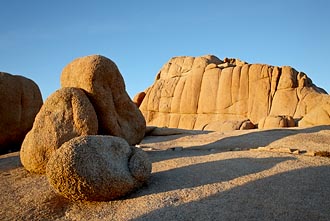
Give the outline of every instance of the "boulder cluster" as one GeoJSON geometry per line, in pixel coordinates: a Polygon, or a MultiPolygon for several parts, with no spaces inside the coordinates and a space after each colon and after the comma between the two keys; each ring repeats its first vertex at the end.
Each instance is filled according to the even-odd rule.
{"type": "Polygon", "coordinates": [[[280,67],[263,64],[251,64],[235,59],[226,58],[222,60],[212,55],[198,57],[174,57],[163,66],[157,75],[153,85],[135,96],[134,101],[144,115],[148,126],[154,126],[189,129],[210,130],[224,130],[258,128],[270,128],[296,126],[310,126],[324,124],[330,124],[330,98],[324,90],[315,86],[305,73],[296,71],[293,67],[286,66],[280,67]]]}
{"type": "Polygon", "coordinates": [[[64,68],[61,75],[61,88],[47,98],[35,118],[32,129],[28,132],[21,146],[20,156],[23,166],[30,172],[42,174],[46,174],[50,183],[59,193],[72,200],[111,200],[122,196],[146,183],[151,173],[151,162],[143,151],[132,146],[140,142],[144,137],[146,125],[143,115],[129,97],[125,89],[124,81],[115,63],[106,57],[95,55],[76,59],[64,68]]]}
{"type": "MultiPolygon", "coordinates": [[[[39,88],[33,81],[23,77],[0,72],[0,98],[2,102],[0,106],[0,151],[8,147],[20,147],[20,158],[23,165],[30,172],[46,175],[49,182],[57,192],[72,200],[111,200],[121,197],[145,184],[149,179],[151,172],[151,163],[144,151],[134,146],[142,140],[146,132],[146,125],[150,126],[218,131],[273,128],[301,126],[330,125],[330,98],[324,90],[315,86],[306,74],[288,66],[279,67],[262,64],[249,64],[238,59],[226,58],[222,60],[212,55],[197,57],[175,57],[165,64],[157,75],[154,84],[144,91],[137,94],[132,102],[126,91],[123,78],[116,64],[105,56],[93,55],[76,59],[64,68],[61,75],[61,88],[48,97],[43,104],[39,88]]],[[[153,133],[167,134],[167,130],[158,130],[152,127],[153,133]]],[[[176,129],[176,133],[181,133],[180,129],[176,129]]]]}

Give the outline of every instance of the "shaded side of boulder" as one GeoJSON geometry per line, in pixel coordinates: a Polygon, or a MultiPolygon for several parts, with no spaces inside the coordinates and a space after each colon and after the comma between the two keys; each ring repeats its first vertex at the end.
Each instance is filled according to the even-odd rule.
{"type": "Polygon", "coordinates": [[[145,92],[140,92],[134,96],[133,101],[136,105],[138,107],[140,106],[146,94],[145,92]]]}
{"type": "Polygon", "coordinates": [[[82,136],[71,140],[63,144],[50,159],[47,165],[46,175],[50,183],[58,193],[71,200],[106,201],[119,198],[124,196],[140,187],[148,181],[151,173],[151,163],[146,153],[142,150],[135,147],[131,147],[125,140],[119,137],[105,136],[98,135],[96,136],[82,136]]]}
{"type": "Polygon", "coordinates": [[[126,91],[123,78],[114,62],[107,58],[99,55],[92,55],[76,59],[66,66],[63,70],[61,76],[61,83],[62,87],[76,87],[84,89],[93,104],[99,120],[99,134],[119,136],[125,139],[132,145],[138,143],[143,139],[146,125],[144,117],[138,108],[129,97],[126,91]]]}
{"type": "Polygon", "coordinates": [[[4,72],[0,72],[0,98],[1,102],[0,107],[0,153],[5,152],[11,149],[18,150],[27,132],[31,129],[36,115],[40,109],[43,103],[41,94],[39,88],[36,83],[29,79],[22,76],[12,75],[4,72]]]}
{"type": "Polygon", "coordinates": [[[20,154],[21,161],[23,165],[28,171],[38,173],[45,173],[46,164],[53,153],[65,142],[77,136],[93,134],[97,134],[98,128],[98,122],[95,110],[83,90],[76,88],[62,88],[51,95],[47,99],[37,115],[32,129],[26,136],[23,142],[20,154]]]}

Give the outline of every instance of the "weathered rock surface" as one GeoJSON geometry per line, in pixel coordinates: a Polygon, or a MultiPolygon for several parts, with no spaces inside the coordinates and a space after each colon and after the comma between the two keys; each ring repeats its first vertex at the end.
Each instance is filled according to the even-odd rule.
{"type": "Polygon", "coordinates": [[[88,98],[83,90],[76,88],[62,88],[51,95],[47,99],[37,115],[31,131],[25,136],[20,153],[20,157],[23,165],[28,171],[38,173],[45,173],[46,164],[51,156],[64,142],[81,135],[90,135],[97,134],[98,128],[98,123],[96,114],[94,109],[88,98]]]}
{"type": "Polygon", "coordinates": [[[330,101],[329,103],[325,103],[321,105],[319,105],[313,109],[306,115],[304,117],[300,122],[299,120],[299,126],[302,127],[312,126],[319,125],[330,125],[330,101]]]}
{"type": "Polygon", "coordinates": [[[227,120],[225,121],[217,121],[211,122],[204,127],[203,130],[210,131],[218,131],[222,132],[229,131],[237,130],[254,129],[255,127],[254,123],[253,125],[249,120],[227,120]]]}
{"type": "Polygon", "coordinates": [[[151,164],[146,153],[142,150],[135,147],[130,147],[124,139],[118,137],[106,136],[83,136],[73,139],[63,144],[50,159],[47,165],[47,173],[48,180],[57,192],[69,199],[73,200],[106,201],[118,198],[124,196],[135,189],[140,187],[148,181],[151,173],[151,164]]]}
{"type": "Polygon", "coordinates": [[[61,77],[61,83],[62,87],[77,87],[85,90],[95,109],[99,120],[99,134],[118,136],[127,140],[130,145],[135,144],[140,142],[144,136],[146,124],[143,116],[138,108],[130,99],[125,89],[125,83],[115,63],[109,59],[105,57],[97,55],[93,55],[76,59],[66,66],[63,70],[61,77]]]}
{"type": "Polygon", "coordinates": [[[137,93],[133,99],[133,101],[137,106],[138,107],[140,106],[146,94],[145,92],[139,92],[138,95],[137,93]]]}
{"type": "Polygon", "coordinates": [[[31,80],[22,76],[12,75],[4,72],[0,72],[0,98],[1,102],[0,107],[0,152],[2,152],[13,147],[19,148],[26,134],[32,127],[35,117],[43,103],[40,91],[37,85],[31,80]]]}
{"type": "Polygon", "coordinates": [[[261,129],[265,129],[278,128],[289,127],[293,127],[295,126],[295,122],[292,116],[268,116],[263,118],[259,121],[258,128],[261,129]]]}
{"type": "Polygon", "coordinates": [[[239,121],[249,119],[252,124],[258,124],[260,120],[268,116],[291,116],[295,119],[300,119],[310,112],[315,107],[329,101],[329,96],[325,94],[325,91],[315,86],[307,75],[288,66],[279,67],[262,64],[248,64],[237,59],[226,59],[222,61],[214,56],[204,56],[200,57],[175,57],[165,64],[157,75],[154,84],[145,91],[146,94],[139,108],[145,117],[147,124],[151,126],[191,129],[201,129],[212,122],[223,122],[228,120],[239,121]]]}

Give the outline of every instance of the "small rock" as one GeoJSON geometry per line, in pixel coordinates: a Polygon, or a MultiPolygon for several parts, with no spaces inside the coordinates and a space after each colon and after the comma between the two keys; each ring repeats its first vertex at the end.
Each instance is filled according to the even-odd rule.
{"type": "Polygon", "coordinates": [[[255,125],[249,120],[247,120],[243,122],[239,129],[242,130],[254,129],[255,127],[255,125]]]}
{"type": "Polygon", "coordinates": [[[316,156],[316,155],[315,151],[307,151],[303,154],[306,156],[316,156]]]}
{"type": "Polygon", "coordinates": [[[291,149],[291,153],[294,154],[299,155],[300,153],[301,152],[297,149],[291,149]]]}
{"type": "Polygon", "coordinates": [[[271,149],[276,152],[287,153],[292,153],[291,149],[289,148],[285,148],[281,147],[283,148],[277,148],[271,149]]]}

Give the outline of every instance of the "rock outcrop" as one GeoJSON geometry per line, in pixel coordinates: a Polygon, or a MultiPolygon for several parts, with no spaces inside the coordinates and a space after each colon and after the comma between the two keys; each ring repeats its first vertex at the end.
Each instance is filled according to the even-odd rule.
{"type": "Polygon", "coordinates": [[[32,127],[35,117],[43,103],[41,94],[38,86],[31,80],[22,76],[7,74],[9,73],[0,72],[0,98],[1,102],[0,107],[0,152],[4,152],[9,149],[19,149],[20,146],[26,134],[32,127]]]}
{"type": "Polygon", "coordinates": [[[47,170],[46,174],[50,183],[58,193],[71,200],[106,201],[118,198],[124,196],[135,189],[140,187],[148,181],[151,173],[151,163],[146,153],[140,149],[129,146],[127,142],[122,138],[109,136],[82,136],[73,139],[63,144],[50,159],[47,165],[47,170]]]}
{"type": "Polygon", "coordinates": [[[23,142],[20,154],[21,162],[28,171],[41,174],[45,173],[46,165],[52,154],[65,142],[78,136],[87,135],[93,135],[98,133],[98,120],[94,109],[88,98],[83,90],[76,88],[62,88],[51,95],[47,99],[40,110],[35,119],[32,130],[27,134],[23,142]]]}
{"type": "Polygon", "coordinates": [[[69,64],[63,69],[61,77],[61,83],[62,87],[74,87],[81,88],[85,90],[93,105],[97,114],[99,122],[99,134],[110,135],[121,137],[127,140],[128,143],[132,145],[140,142],[144,136],[146,124],[143,116],[138,108],[130,99],[125,89],[125,83],[115,63],[108,58],[98,55],[93,55],[76,59],[69,64]]]}
{"type": "MultiPolygon", "coordinates": [[[[175,57],[165,64],[157,75],[154,84],[145,91],[146,94],[139,108],[142,112],[149,126],[153,126],[192,129],[201,129],[213,122],[238,121],[250,120],[252,124],[257,125],[261,119],[270,116],[290,116],[296,120],[300,119],[312,111],[315,107],[325,103],[329,103],[329,96],[321,89],[315,86],[305,73],[297,71],[293,68],[288,66],[279,67],[262,64],[248,64],[237,59],[227,59],[221,60],[214,56],[203,56],[201,57],[175,57]]],[[[327,123],[328,118],[321,121],[327,123]]]]}

